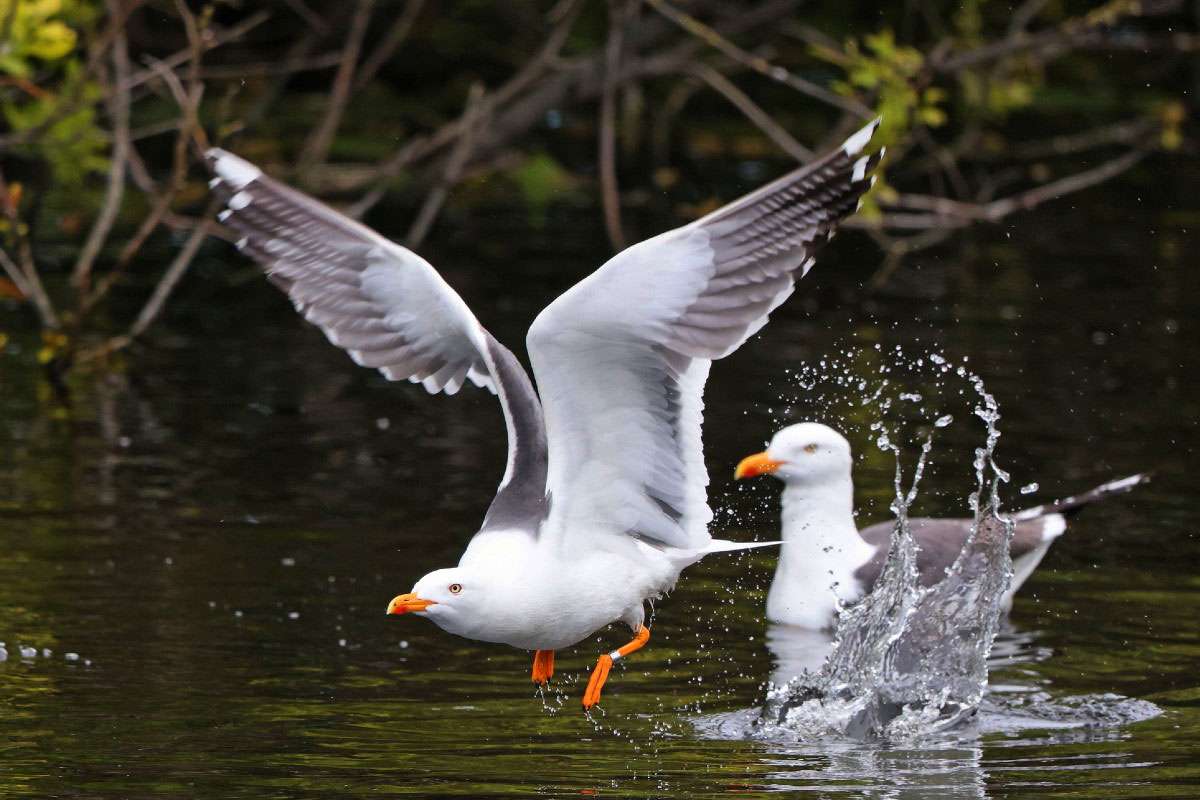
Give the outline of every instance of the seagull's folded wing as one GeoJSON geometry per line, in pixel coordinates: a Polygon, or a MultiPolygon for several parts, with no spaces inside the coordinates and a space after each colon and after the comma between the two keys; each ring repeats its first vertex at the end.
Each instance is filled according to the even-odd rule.
{"type": "Polygon", "coordinates": [[[853,212],[870,184],[868,175],[879,158],[862,156],[878,121],[852,136],[840,149],[693,223],[628,248],[547,307],[529,330],[529,351],[544,408],[549,442],[548,492],[552,503],[545,531],[565,538],[598,530],[632,534],[668,547],[699,548],[708,543],[707,479],[701,445],[702,394],[710,362],[731,353],[766,323],[769,313],[791,294],[796,279],[808,271],[818,248],[829,239],[839,221],[853,212]]]}
{"type": "Polygon", "coordinates": [[[261,265],[271,280],[288,294],[297,310],[361,365],[376,368],[390,379],[421,383],[428,392],[455,394],[467,379],[498,394],[508,427],[508,465],[489,517],[511,517],[523,508],[537,514],[544,504],[546,450],[541,410],[528,376],[513,355],[482,327],[463,301],[426,260],[329,207],[265,175],[254,165],[223,150],[211,149],[206,157],[214,176],[211,186],[227,205],[219,218],[239,235],[238,247],[261,265]]]}

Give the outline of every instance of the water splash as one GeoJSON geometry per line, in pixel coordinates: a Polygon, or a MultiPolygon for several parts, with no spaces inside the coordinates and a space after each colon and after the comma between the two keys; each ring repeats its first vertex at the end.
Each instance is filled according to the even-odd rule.
{"type": "MultiPolygon", "coordinates": [[[[919,585],[916,547],[907,521],[933,446],[932,430],[924,438],[908,489],[904,487],[901,451],[894,432],[882,420],[872,424],[876,445],[896,458],[891,509],[896,518],[888,558],[873,591],[859,602],[840,610],[833,649],[818,674],[805,673],[770,689],[762,714],[755,724],[757,735],[774,737],[784,732],[800,738],[837,734],[858,738],[908,739],[950,727],[976,711],[987,684],[987,659],[1000,621],[1000,604],[1012,577],[1008,546],[1014,523],[999,513],[998,488],[1010,477],[995,464],[994,454],[999,438],[999,405],[978,376],[959,366],[954,373],[968,382],[979,400],[972,411],[985,425],[986,439],[973,458],[976,486],[968,501],[974,515],[970,536],[944,579],[925,589],[919,585]]],[[[951,414],[941,414],[931,425],[942,429],[953,421],[951,414]]],[[[881,387],[866,396],[887,408],[881,387]]],[[[903,392],[898,398],[920,402],[921,395],[903,392]]],[[[929,361],[949,371],[946,361],[939,356],[929,361]]]]}
{"type": "MultiPolygon", "coordinates": [[[[1002,618],[1000,605],[1012,578],[1009,547],[1013,524],[1000,510],[999,488],[1011,478],[993,459],[1001,434],[999,405],[976,374],[936,353],[912,357],[903,348],[850,348],[787,373],[795,394],[782,393],[779,406],[768,409],[777,428],[804,419],[819,419],[847,431],[869,431],[878,451],[858,453],[860,464],[886,453],[895,464],[890,507],[896,519],[887,562],[873,592],[840,612],[836,636],[779,625],[768,629],[768,646],[776,657],[777,668],[764,707],[692,719],[701,734],[722,738],[827,743],[832,735],[846,741],[974,736],[994,730],[1111,727],[1161,714],[1153,704],[1116,696],[1091,696],[1028,704],[1025,699],[1041,687],[988,687],[988,670],[1049,657],[1023,640],[1001,639],[999,648],[992,650],[1002,618]],[[984,443],[970,451],[974,483],[967,499],[974,525],[960,555],[941,582],[921,589],[917,574],[917,550],[909,529],[909,511],[929,462],[935,436],[955,423],[965,399],[971,412],[962,416],[984,424],[984,443]],[[902,455],[910,449],[903,432],[917,432],[920,444],[911,485],[903,486],[902,455]],[[919,393],[903,386],[911,381],[923,385],[919,393]]],[[[763,519],[777,525],[778,509],[773,502],[762,505],[763,519]]]]}

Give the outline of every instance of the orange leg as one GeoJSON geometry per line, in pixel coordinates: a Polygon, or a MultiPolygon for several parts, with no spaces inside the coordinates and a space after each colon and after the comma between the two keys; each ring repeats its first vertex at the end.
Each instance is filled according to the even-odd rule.
{"type": "Polygon", "coordinates": [[[554,671],[554,662],[555,650],[535,650],[532,671],[532,681],[537,684],[541,685],[545,685],[553,675],[554,671]]]}
{"type": "Polygon", "coordinates": [[[633,640],[611,653],[600,656],[592,673],[582,701],[585,710],[589,710],[599,703],[602,690],[614,662],[642,648],[648,641],[650,637],[650,630],[643,625],[635,633],[633,640]]]}

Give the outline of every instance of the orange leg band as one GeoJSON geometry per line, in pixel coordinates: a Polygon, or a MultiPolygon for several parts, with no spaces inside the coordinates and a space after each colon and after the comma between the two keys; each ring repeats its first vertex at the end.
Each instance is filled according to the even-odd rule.
{"type": "Polygon", "coordinates": [[[643,647],[650,639],[650,630],[643,625],[636,632],[633,640],[609,654],[604,654],[600,656],[592,673],[582,701],[585,710],[589,710],[599,703],[602,691],[614,662],[629,655],[643,647]]]}
{"type": "Polygon", "coordinates": [[[541,685],[545,685],[554,674],[554,662],[555,650],[536,650],[534,656],[532,670],[532,681],[537,684],[541,685]]]}

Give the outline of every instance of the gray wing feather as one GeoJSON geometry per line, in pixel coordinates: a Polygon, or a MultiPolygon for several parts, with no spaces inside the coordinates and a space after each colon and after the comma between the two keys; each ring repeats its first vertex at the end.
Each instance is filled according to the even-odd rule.
{"type": "Polygon", "coordinates": [[[459,297],[424,259],[321,203],[264,175],[256,166],[224,151],[212,148],[205,156],[215,176],[209,186],[227,205],[219,218],[239,235],[238,247],[262,266],[272,282],[287,294],[298,311],[361,365],[379,370],[389,379],[420,383],[430,393],[454,394],[468,381],[498,394],[508,429],[508,462],[500,489],[484,523],[519,524],[533,531],[545,512],[546,442],[541,407],[529,377],[515,357],[485,330],[459,297]]]}
{"type": "Polygon", "coordinates": [[[528,346],[545,409],[549,446],[548,491],[554,502],[547,523],[559,533],[605,528],[673,547],[698,548],[708,541],[707,481],[700,436],[703,388],[711,361],[730,354],[767,322],[768,314],[788,297],[840,220],[854,212],[871,183],[869,174],[880,156],[861,156],[878,122],[851,137],[842,148],[691,224],[629,247],[547,307],[530,328],[528,346]]]}
{"type": "MultiPolygon", "coordinates": [[[[970,533],[972,520],[963,518],[918,518],[909,519],[909,530],[918,546],[917,565],[920,585],[928,587],[940,581],[957,558],[970,533]]],[[[876,548],[876,555],[856,571],[855,576],[870,588],[878,578],[887,555],[894,522],[883,522],[862,529],[859,536],[876,548]]],[[[1045,543],[1043,535],[1044,526],[1039,520],[1017,521],[1009,551],[1014,559],[1031,552],[1045,543]]]]}

